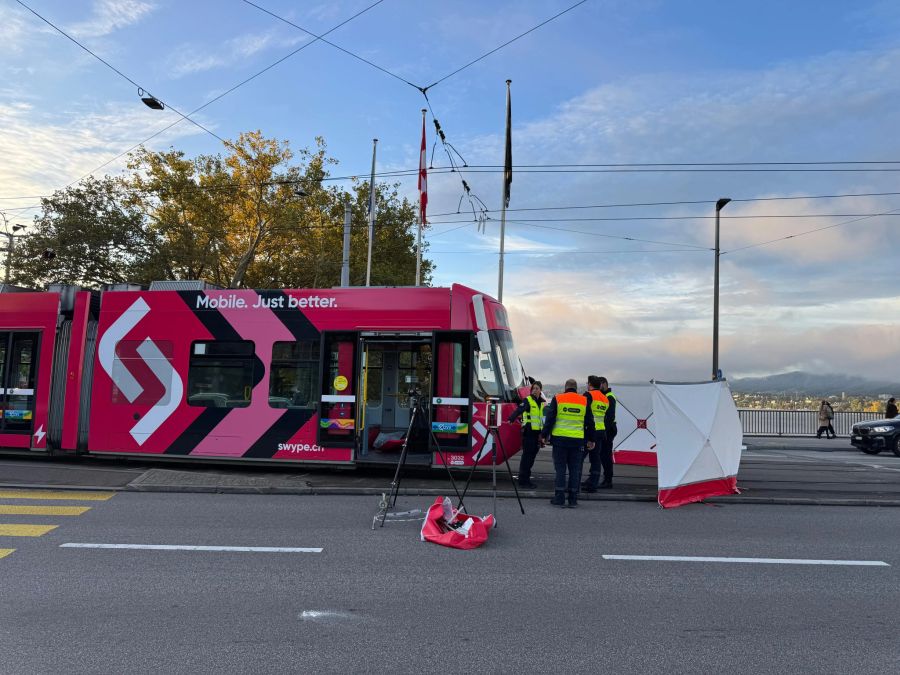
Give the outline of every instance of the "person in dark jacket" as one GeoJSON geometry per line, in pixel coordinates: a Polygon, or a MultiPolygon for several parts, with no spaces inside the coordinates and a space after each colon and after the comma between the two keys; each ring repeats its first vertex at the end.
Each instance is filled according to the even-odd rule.
{"type": "Polygon", "coordinates": [[[516,409],[509,417],[507,421],[511,423],[521,416],[522,422],[522,453],[520,461],[518,477],[519,486],[525,489],[536,489],[537,485],[531,481],[531,471],[540,446],[540,435],[543,423],[543,415],[545,406],[541,381],[534,381],[531,388],[531,393],[516,409]]]}
{"type": "Polygon", "coordinates": [[[606,377],[599,377],[599,390],[608,397],[609,405],[605,415],[605,424],[604,445],[600,453],[600,457],[604,472],[603,479],[598,487],[602,489],[612,488],[612,483],[614,467],[613,455],[614,439],[617,434],[616,416],[617,404],[616,396],[610,387],[606,377]]]}
{"type": "Polygon", "coordinates": [[[589,449],[593,449],[594,421],[587,399],[577,393],[577,382],[573,379],[568,379],[565,385],[565,392],[555,396],[545,409],[545,421],[541,436],[541,443],[551,438],[553,449],[553,457],[555,472],[555,493],[551,503],[558,506],[577,507],[582,461],[582,448],[586,445],[589,449]]]}
{"type": "Polygon", "coordinates": [[[895,401],[895,398],[891,397],[887,402],[885,413],[885,419],[892,419],[898,416],[898,408],[895,401]]]}
{"type": "Polygon", "coordinates": [[[589,458],[589,476],[581,486],[581,490],[587,493],[593,493],[599,488],[602,475],[610,476],[610,470],[606,468],[606,464],[601,454],[605,447],[606,431],[605,421],[609,405],[609,398],[600,390],[601,384],[601,378],[592,374],[588,378],[588,390],[584,394],[591,409],[595,428],[593,439],[595,448],[585,452],[585,457],[589,458]]]}

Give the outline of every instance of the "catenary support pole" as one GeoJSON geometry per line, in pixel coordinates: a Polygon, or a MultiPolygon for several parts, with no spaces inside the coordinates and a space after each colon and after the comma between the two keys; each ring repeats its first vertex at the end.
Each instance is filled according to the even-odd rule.
{"type": "Polygon", "coordinates": [[[369,188],[370,192],[368,236],[368,246],[366,276],[366,286],[371,286],[371,275],[373,248],[374,231],[375,221],[375,208],[376,198],[375,181],[376,151],[378,139],[376,137],[373,141],[373,149],[371,175],[369,188]]]}
{"type": "Polygon", "coordinates": [[[341,279],[340,286],[345,287],[350,287],[350,253],[351,231],[351,206],[349,194],[344,194],[344,216],[343,239],[341,279]]]}
{"type": "Polygon", "coordinates": [[[714,289],[714,300],[712,364],[712,379],[715,380],[719,378],[719,278],[720,252],[720,211],[732,200],[729,198],[720,198],[716,203],[715,240],[714,289]]]}

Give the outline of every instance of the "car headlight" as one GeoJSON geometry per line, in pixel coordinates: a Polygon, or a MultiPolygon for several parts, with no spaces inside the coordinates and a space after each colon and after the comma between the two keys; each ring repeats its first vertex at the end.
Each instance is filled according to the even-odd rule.
{"type": "Polygon", "coordinates": [[[891,426],[877,426],[872,428],[872,431],[876,433],[889,433],[895,428],[891,426]]]}

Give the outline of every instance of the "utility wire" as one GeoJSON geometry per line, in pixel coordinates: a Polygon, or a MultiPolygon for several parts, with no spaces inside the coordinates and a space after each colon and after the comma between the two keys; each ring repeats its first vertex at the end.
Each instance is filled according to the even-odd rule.
{"type": "Polygon", "coordinates": [[[444,76],[422,89],[423,93],[482,60],[549,23],[588,1],[586,0],[580,0],[564,10],[520,34],[510,40],[487,52],[475,59],[444,76]]]}
{"type": "MultiPolygon", "coordinates": [[[[705,252],[707,249],[686,249],[678,248],[676,249],[618,249],[587,251],[589,250],[573,249],[562,250],[556,249],[520,249],[513,251],[505,251],[503,255],[514,255],[518,254],[525,255],[541,256],[587,254],[595,255],[600,254],[650,253],[666,253],[705,252]]],[[[499,251],[487,250],[448,250],[430,249],[428,253],[437,254],[458,254],[481,255],[499,255],[499,251]]]]}
{"type": "Polygon", "coordinates": [[[720,254],[733,253],[756,248],[791,239],[796,238],[861,221],[881,216],[896,215],[900,215],[900,209],[896,209],[882,213],[867,215],[857,218],[793,234],[770,240],[744,246],[724,251],[720,254]]]}
{"type": "Polygon", "coordinates": [[[661,241],[620,235],[616,235],[563,228],[545,225],[540,225],[527,221],[507,220],[507,223],[515,223],[537,228],[577,234],[581,234],[603,238],[669,246],[677,246],[687,249],[706,250],[704,251],[715,250],[710,248],[687,243],[671,242],[661,241]]]}
{"type": "Polygon", "coordinates": [[[327,33],[319,35],[297,24],[292,21],[269,10],[249,0],[242,0],[245,4],[249,5],[270,16],[291,26],[316,39],[340,51],[345,54],[366,64],[380,71],[385,74],[402,82],[422,92],[422,88],[399,75],[339,45],[323,38],[327,33]]]}
{"type": "Polygon", "coordinates": [[[226,141],[217,134],[198,122],[181,112],[172,105],[153,95],[149,91],[119,69],[93,51],[46,18],[37,12],[21,0],[16,0],[16,2],[42,21],[86,52],[102,63],[114,72],[137,88],[141,92],[145,92],[181,117],[181,119],[186,120],[190,122],[207,133],[224,143],[226,141]]]}
{"type": "MultiPolygon", "coordinates": [[[[195,114],[223,98],[313,44],[318,40],[314,40],[304,44],[257,72],[221,93],[182,117],[191,121],[190,116],[195,114]]],[[[160,129],[148,137],[95,168],[77,179],[69,183],[66,187],[71,186],[121,158],[180,123],[183,119],[179,119],[160,129]]],[[[337,30],[349,22],[381,4],[385,0],[378,0],[356,13],[322,34],[323,37],[337,30]]]]}
{"type": "MultiPolygon", "coordinates": [[[[697,220],[715,220],[715,216],[623,216],[621,217],[577,218],[543,218],[519,219],[514,222],[524,223],[551,222],[611,222],[644,221],[674,221],[697,220]]],[[[749,215],[728,215],[727,220],[783,219],[828,218],[863,217],[872,217],[886,215],[900,215],[888,212],[874,214],[854,213],[831,214],[827,213],[813,214],[771,214],[749,215]]],[[[446,220],[444,221],[432,221],[436,224],[446,224],[464,222],[469,222],[460,220],[446,220]]]]}
{"type": "MultiPolygon", "coordinates": [[[[599,204],[589,205],[567,205],[540,207],[528,207],[507,209],[507,213],[516,212],[593,209],[610,208],[623,208],[657,206],[688,205],[714,204],[716,200],[705,199],[707,200],[689,200],[654,202],[599,204]]],[[[830,199],[880,196],[899,196],[900,192],[873,192],[867,193],[794,196],[747,198],[734,198],[731,202],[754,202],[800,200],[830,199]]],[[[459,215],[459,211],[434,214],[434,218],[459,215]]],[[[499,212],[501,209],[488,209],[489,213],[499,212]]]]}

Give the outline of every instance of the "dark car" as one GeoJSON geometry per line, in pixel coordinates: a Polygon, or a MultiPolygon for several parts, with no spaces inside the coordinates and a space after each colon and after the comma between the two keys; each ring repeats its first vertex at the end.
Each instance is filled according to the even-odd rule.
{"type": "Polygon", "coordinates": [[[851,444],[868,454],[876,455],[887,448],[900,458],[900,418],[894,418],[858,423],[853,426],[851,434],[851,444]]]}

